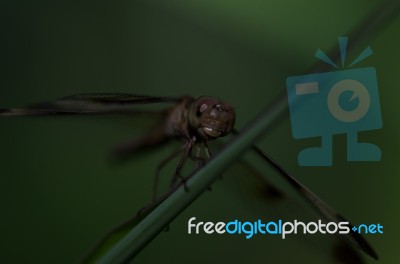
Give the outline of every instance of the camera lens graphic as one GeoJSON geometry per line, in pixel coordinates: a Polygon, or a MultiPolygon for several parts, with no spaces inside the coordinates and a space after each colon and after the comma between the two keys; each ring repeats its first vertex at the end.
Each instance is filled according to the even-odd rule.
{"type": "Polygon", "coordinates": [[[328,108],[331,113],[337,120],[348,123],[357,121],[364,117],[368,111],[370,106],[370,96],[368,91],[365,86],[361,83],[357,81],[351,79],[347,79],[338,82],[333,86],[329,92],[327,100],[328,108]],[[351,91],[353,94],[349,101],[359,98],[359,102],[357,107],[350,111],[346,111],[340,106],[339,99],[343,92],[351,91]]]}

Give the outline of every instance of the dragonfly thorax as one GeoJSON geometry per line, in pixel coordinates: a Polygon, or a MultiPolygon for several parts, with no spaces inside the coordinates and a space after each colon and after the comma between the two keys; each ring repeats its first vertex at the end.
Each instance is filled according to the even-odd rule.
{"type": "Polygon", "coordinates": [[[231,132],[234,126],[235,120],[235,111],[229,104],[214,97],[203,96],[194,100],[189,109],[188,118],[190,128],[197,133],[201,140],[207,140],[214,139],[219,137],[223,137],[231,132]]]}

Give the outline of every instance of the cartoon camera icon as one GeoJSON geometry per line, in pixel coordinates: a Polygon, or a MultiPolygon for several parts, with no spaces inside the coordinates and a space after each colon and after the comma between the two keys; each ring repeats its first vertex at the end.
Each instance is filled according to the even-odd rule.
{"type": "MultiPolygon", "coordinates": [[[[293,138],[298,139],[321,137],[321,147],[306,148],[300,152],[298,158],[299,166],[332,166],[332,135],[347,133],[347,161],[379,161],[381,157],[380,147],[370,143],[360,143],[357,136],[359,131],[376,130],[382,127],[378,88],[375,67],[366,67],[368,68],[349,69],[338,71],[290,77],[286,80],[293,138]]],[[[372,54],[372,50],[368,47],[351,65],[351,66],[372,54]]],[[[347,38],[339,38],[342,55],[342,63],[344,66],[345,49],[347,42],[347,38]]],[[[337,67],[322,51],[318,50],[316,56],[328,63],[337,67]]]]}

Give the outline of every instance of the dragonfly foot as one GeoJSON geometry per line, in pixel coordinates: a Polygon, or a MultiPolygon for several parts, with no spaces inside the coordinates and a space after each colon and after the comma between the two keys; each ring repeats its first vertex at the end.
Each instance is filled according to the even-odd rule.
{"type": "Polygon", "coordinates": [[[186,192],[189,192],[189,188],[187,187],[187,183],[186,179],[182,179],[182,183],[186,192]]]}
{"type": "Polygon", "coordinates": [[[187,186],[187,178],[186,178],[179,174],[176,174],[172,180],[171,183],[171,187],[173,187],[180,184],[183,184],[185,191],[188,192],[189,190],[189,188],[187,186]],[[180,179],[180,183],[178,182],[180,179]]]}

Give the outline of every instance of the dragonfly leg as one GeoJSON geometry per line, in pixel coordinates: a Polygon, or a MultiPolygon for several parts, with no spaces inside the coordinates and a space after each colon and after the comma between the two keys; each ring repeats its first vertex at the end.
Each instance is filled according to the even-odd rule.
{"type": "Polygon", "coordinates": [[[188,140],[184,147],[184,149],[182,157],[178,164],[176,169],[175,174],[171,182],[171,186],[174,186],[176,183],[179,178],[182,182],[186,191],[189,191],[186,184],[186,178],[181,175],[181,172],[189,156],[190,157],[191,156],[192,148],[195,141],[195,139],[190,139],[192,140],[188,140]]]}
{"type": "MultiPolygon", "coordinates": [[[[209,147],[206,141],[204,141],[204,151],[206,155],[207,161],[211,159],[211,155],[212,155],[209,147]]],[[[210,186],[206,189],[208,189],[208,191],[212,191],[212,187],[210,186]]]]}
{"type": "Polygon", "coordinates": [[[200,156],[201,152],[201,149],[199,145],[196,145],[196,152],[194,156],[190,154],[190,158],[196,163],[196,169],[198,169],[205,165],[205,159],[200,156]]]}
{"type": "Polygon", "coordinates": [[[177,149],[168,156],[161,161],[158,165],[156,169],[155,180],[154,178],[153,189],[153,201],[155,201],[157,197],[158,188],[160,175],[161,170],[175,157],[182,151],[181,149],[177,149]]]}
{"type": "MultiPolygon", "coordinates": [[[[204,166],[205,162],[206,162],[204,158],[201,158],[200,153],[201,155],[201,149],[199,145],[196,146],[196,151],[195,156],[191,155],[190,158],[196,162],[196,169],[198,169],[204,166]]],[[[209,192],[210,191],[212,190],[211,186],[210,186],[207,188],[209,192]]],[[[209,159],[209,157],[206,153],[207,159],[208,161],[209,159]]]]}
{"type": "Polygon", "coordinates": [[[208,142],[204,142],[204,150],[208,161],[209,160],[210,160],[212,155],[209,147],[207,143],[208,142]]]}
{"type": "MultiPolygon", "coordinates": [[[[204,142],[204,150],[208,161],[209,160],[210,160],[212,155],[211,151],[207,143],[208,142],[204,142]]],[[[219,177],[221,178],[219,179],[223,179],[222,173],[219,177]]]]}

